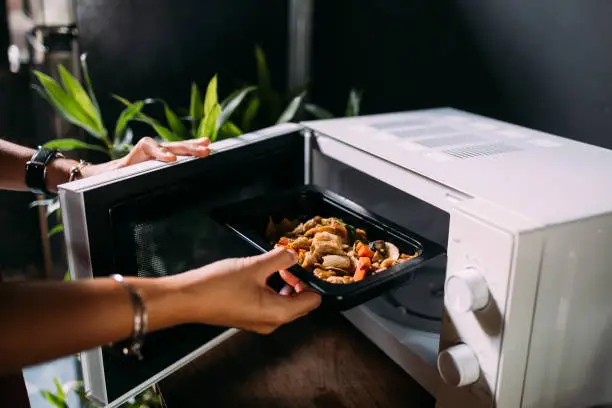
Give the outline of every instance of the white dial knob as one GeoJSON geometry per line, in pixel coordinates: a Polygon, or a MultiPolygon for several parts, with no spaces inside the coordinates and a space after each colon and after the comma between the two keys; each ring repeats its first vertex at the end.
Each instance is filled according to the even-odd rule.
{"type": "Polygon", "coordinates": [[[449,348],[441,352],[438,356],[437,362],[438,370],[445,383],[452,386],[460,387],[477,382],[480,376],[480,369],[478,359],[470,347],[464,344],[460,344],[449,348]]]}
{"type": "Polygon", "coordinates": [[[489,292],[486,281],[479,271],[474,268],[467,268],[452,274],[446,281],[445,288],[445,305],[450,308],[458,312],[464,312],[475,311],[483,308],[488,304],[489,298],[489,292]]]}

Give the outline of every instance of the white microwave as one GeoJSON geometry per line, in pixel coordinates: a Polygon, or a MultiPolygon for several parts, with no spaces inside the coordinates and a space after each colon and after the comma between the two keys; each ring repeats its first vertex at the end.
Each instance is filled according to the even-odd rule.
{"type": "MultiPolygon", "coordinates": [[[[222,258],[255,254],[257,250],[209,216],[210,211],[234,202],[307,185],[323,189],[444,248],[446,253],[432,259],[399,283],[341,313],[433,396],[439,407],[496,407],[503,408],[590,407],[612,402],[612,237],[612,151],[449,108],[436,109],[281,125],[212,144],[213,154],[205,159],[183,158],[172,164],[149,162],[60,186],[70,270],[73,279],[86,279],[115,273],[153,277],[177,273],[222,258]]],[[[80,355],[87,395],[104,406],[114,407],[230,338],[238,330],[189,324],[151,335],[147,342],[148,355],[144,362],[129,361],[105,348],[96,348],[80,355]]]]}

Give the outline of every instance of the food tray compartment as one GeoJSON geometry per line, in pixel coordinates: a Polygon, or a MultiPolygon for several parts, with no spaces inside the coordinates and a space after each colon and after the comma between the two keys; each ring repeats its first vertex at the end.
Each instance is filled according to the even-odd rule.
{"type": "Polygon", "coordinates": [[[291,220],[297,219],[302,222],[318,215],[325,218],[336,217],[353,226],[365,230],[369,241],[382,240],[395,244],[402,253],[412,254],[417,252],[419,256],[404,262],[357,282],[346,284],[336,284],[323,281],[307,270],[297,265],[289,270],[321,295],[323,299],[323,306],[339,310],[345,310],[356,306],[380,295],[392,288],[407,282],[417,270],[427,262],[445,253],[445,248],[417,234],[400,227],[341,196],[329,191],[321,190],[314,186],[303,186],[297,189],[276,194],[259,197],[227,205],[212,211],[211,216],[261,252],[270,251],[275,246],[266,238],[266,229],[270,216],[276,224],[284,218],[291,220]]]}

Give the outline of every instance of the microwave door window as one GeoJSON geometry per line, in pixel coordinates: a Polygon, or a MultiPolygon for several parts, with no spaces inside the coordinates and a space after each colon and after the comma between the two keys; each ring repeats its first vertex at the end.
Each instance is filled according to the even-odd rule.
{"type": "MultiPolygon", "coordinates": [[[[258,252],[211,218],[210,211],[226,204],[302,185],[304,181],[304,140],[300,133],[296,132],[217,153],[208,158],[186,162],[102,185],[82,192],[85,209],[92,271],[94,276],[106,276],[113,272],[128,276],[159,277],[173,275],[226,258],[253,255],[258,252]]],[[[106,347],[95,350],[84,356],[84,365],[91,374],[88,386],[95,398],[106,403],[126,399],[142,387],[160,380],[180,365],[195,357],[194,353],[219,336],[227,332],[227,328],[198,325],[186,325],[148,334],[143,347],[144,361],[139,361],[121,356],[116,350],[106,347]],[[101,363],[94,358],[94,353],[101,353],[101,363]]]]}

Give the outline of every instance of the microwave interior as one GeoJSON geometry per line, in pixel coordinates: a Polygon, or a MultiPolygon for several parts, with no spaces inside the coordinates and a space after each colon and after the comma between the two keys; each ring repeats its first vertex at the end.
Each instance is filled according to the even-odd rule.
{"type": "MultiPolygon", "coordinates": [[[[252,140],[242,139],[235,147],[217,152],[205,159],[190,160],[95,186],[82,192],[92,276],[106,276],[113,272],[128,276],[157,277],[172,275],[226,258],[254,255],[259,252],[208,216],[212,209],[234,202],[301,186],[307,182],[336,193],[446,248],[450,214],[359,171],[359,163],[344,163],[328,157],[317,150],[316,137],[313,143],[308,142],[300,130],[283,135],[252,140]]],[[[82,357],[86,387],[93,400],[114,406],[161,379],[184,363],[206,344],[227,332],[229,328],[201,325],[186,325],[148,334],[143,349],[144,360],[140,361],[122,355],[113,349],[105,347],[84,353],[82,357]]],[[[447,258],[440,257],[421,269],[409,282],[370,301],[365,306],[382,318],[407,327],[438,335],[443,311],[443,288],[447,258]]],[[[438,350],[436,341],[431,346],[434,357],[438,350]]],[[[82,276],[75,270],[72,276],[82,276]]]]}

